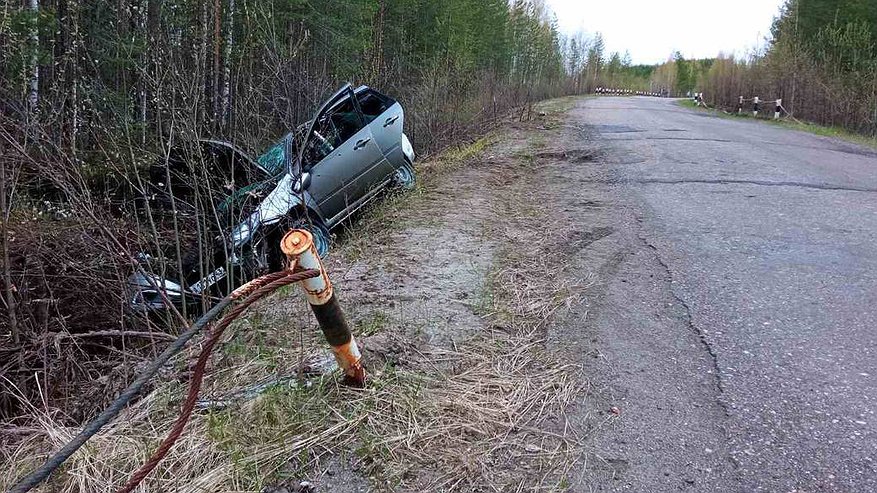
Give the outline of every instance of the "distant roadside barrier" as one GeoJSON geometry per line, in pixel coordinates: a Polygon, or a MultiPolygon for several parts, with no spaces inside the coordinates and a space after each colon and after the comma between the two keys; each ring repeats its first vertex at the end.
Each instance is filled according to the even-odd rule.
{"type": "MultiPolygon", "coordinates": [[[[777,120],[785,115],[793,120],[797,121],[782,105],[782,99],[763,100],[757,96],[749,98],[740,95],[736,108],[736,114],[742,115],[746,112],[751,111],[753,117],[758,118],[760,113],[768,108],[774,108],[773,119],[777,120]],[[762,108],[763,104],[767,108],[762,108]],[[769,102],[773,103],[772,107],[769,102]]],[[[707,108],[711,107],[705,102],[704,93],[699,93],[695,92],[690,98],[699,106],[707,108]]]]}
{"type": "Polygon", "coordinates": [[[667,97],[667,94],[660,92],[653,92],[627,89],[615,88],[597,87],[594,93],[597,95],[629,96],[637,95],[635,96],[661,97],[667,97]]]}
{"type": "MultiPolygon", "coordinates": [[[[757,96],[750,98],[745,98],[744,96],[740,96],[738,100],[737,110],[737,114],[743,114],[747,107],[751,102],[751,110],[754,117],[758,117],[761,107],[762,100],[757,96]]],[[[774,101],[774,119],[780,119],[783,114],[790,115],[782,105],[782,99],[766,100],[768,101],[774,101]]]]}
{"type": "MultiPolygon", "coordinates": [[[[638,96],[661,97],[668,97],[668,94],[664,92],[652,92],[627,89],[600,87],[597,87],[594,92],[597,95],[626,96],[634,95],[638,96]]],[[[762,110],[762,104],[768,104],[758,96],[747,98],[740,96],[738,101],[737,110],[737,114],[742,115],[744,111],[751,111],[753,116],[757,118],[762,110]]],[[[782,105],[782,99],[779,98],[774,100],[766,100],[774,102],[773,107],[774,111],[773,118],[777,120],[784,115],[794,119],[791,115],[782,105]]],[[[710,106],[706,103],[703,92],[695,92],[690,94],[691,99],[697,104],[695,106],[709,108],[710,106]]]]}

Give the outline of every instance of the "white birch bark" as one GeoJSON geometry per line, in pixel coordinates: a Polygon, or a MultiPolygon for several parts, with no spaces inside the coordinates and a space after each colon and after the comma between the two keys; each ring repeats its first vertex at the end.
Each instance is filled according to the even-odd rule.
{"type": "Polygon", "coordinates": [[[29,0],[28,8],[32,11],[33,17],[30,29],[30,59],[31,71],[28,83],[28,92],[27,99],[29,112],[35,112],[39,99],[39,81],[40,77],[38,60],[39,40],[38,24],[39,6],[39,0],[29,0]]]}
{"type": "Polygon", "coordinates": [[[225,25],[223,57],[223,74],[221,100],[221,124],[224,126],[228,124],[230,114],[230,88],[231,66],[231,58],[233,43],[233,29],[235,4],[234,0],[228,0],[228,8],[225,25]]]}

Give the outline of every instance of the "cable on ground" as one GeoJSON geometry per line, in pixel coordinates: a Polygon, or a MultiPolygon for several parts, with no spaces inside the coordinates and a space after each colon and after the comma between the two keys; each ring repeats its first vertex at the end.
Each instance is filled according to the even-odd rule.
{"type": "Polygon", "coordinates": [[[245,301],[237,306],[225,316],[213,330],[199,358],[189,390],[189,394],[174,428],[153,456],[131,479],[120,491],[131,491],[159,462],[178,438],[192,411],[203,376],[206,361],[223,330],[248,307],[254,302],[281,287],[320,275],[320,270],[310,269],[298,272],[287,270],[266,275],[246,283],[212,307],[175,340],[154,360],[145,369],[103,412],[84,427],[79,434],[66,444],[40,467],[22,479],[10,489],[8,493],[26,493],[42,482],[105,425],[119,414],[126,405],[130,402],[167,362],[171,358],[185,347],[186,343],[236,300],[247,297],[245,301]]]}

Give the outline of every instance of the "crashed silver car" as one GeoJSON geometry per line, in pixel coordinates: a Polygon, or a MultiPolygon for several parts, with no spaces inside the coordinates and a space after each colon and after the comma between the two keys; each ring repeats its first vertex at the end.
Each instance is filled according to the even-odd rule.
{"type": "Polygon", "coordinates": [[[162,210],[172,218],[177,246],[162,254],[139,254],[141,269],[129,279],[131,307],[142,310],[165,309],[168,302],[178,306],[205,306],[252,278],[282,268],[283,257],[279,249],[279,238],[290,227],[309,229],[321,256],[328,254],[331,230],[383,191],[392,188],[410,189],[415,185],[414,150],[403,130],[404,116],[401,104],[365,85],[355,89],[348,83],[322,105],[311,120],[286,136],[255,160],[232,144],[205,139],[194,145],[174,149],[150,171],[147,205],[153,215],[162,210]],[[179,241],[186,231],[194,238],[188,243],[179,241]]]}

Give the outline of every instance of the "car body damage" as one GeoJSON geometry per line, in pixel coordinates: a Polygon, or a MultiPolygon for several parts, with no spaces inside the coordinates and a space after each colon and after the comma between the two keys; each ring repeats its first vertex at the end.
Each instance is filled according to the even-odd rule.
{"type": "Polygon", "coordinates": [[[323,103],[312,119],[289,133],[255,159],[231,143],[214,140],[202,140],[182,148],[176,148],[150,170],[147,208],[166,213],[172,218],[177,246],[179,254],[152,255],[144,253],[139,256],[141,270],[130,277],[130,305],[137,310],[156,311],[168,305],[208,307],[210,298],[220,297],[253,277],[281,267],[282,259],[278,244],[279,234],[290,227],[310,229],[321,256],[328,252],[330,231],[383,191],[393,187],[412,188],[415,178],[413,164],[415,157],[413,146],[403,131],[404,113],[400,103],[366,86],[353,88],[348,83],[323,103]],[[179,239],[188,233],[197,233],[189,244],[179,239]]]}

